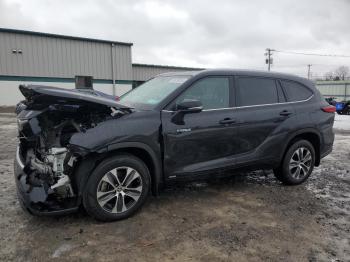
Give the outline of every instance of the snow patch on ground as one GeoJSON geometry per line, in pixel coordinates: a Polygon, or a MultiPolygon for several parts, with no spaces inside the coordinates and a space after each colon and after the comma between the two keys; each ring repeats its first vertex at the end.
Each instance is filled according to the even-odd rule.
{"type": "Polygon", "coordinates": [[[65,243],[63,244],[56,249],[52,255],[52,258],[57,258],[61,256],[62,254],[72,250],[74,247],[74,245],[65,243]]]}
{"type": "Polygon", "coordinates": [[[341,115],[335,114],[334,129],[341,130],[345,130],[350,131],[350,115],[341,115]]]}

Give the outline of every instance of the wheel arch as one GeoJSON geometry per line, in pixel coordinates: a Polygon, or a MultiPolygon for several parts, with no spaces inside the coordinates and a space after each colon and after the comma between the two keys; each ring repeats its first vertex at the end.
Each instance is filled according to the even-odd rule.
{"type": "Polygon", "coordinates": [[[151,190],[153,195],[158,195],[159,188],[163,181],[162,171],[160,159],[151,147],[143,143],[137,142],[124,142],[126,143],[121,143],[109,145],[107,148],[99,153],[92,153],[86,156],[77,167],[74,177],[75,183],[80,196],[81,195],[87,183],[88,179],[93,171],[98,165],[100,163],[107,158],[112,157],[118,154],[126,153],[131,154],[141,159],[146,165],[149,170],[151,178],[151,190]]]}
{"type": "Polygon", "coordinates": [[[303,129],[299,130],[291,135],[288,139],[288,141],[285,145],[284,149],[283,150],[283,155],[282,159],[283,159],[288,149],[296,140],[300,140],[303,139],[308,141],[313,145],[315,152],[315,158],[316,156],[315,162],[315,166],[319,166],[321,157],[320,156],[321,135],[318,131],[312,128],[306,128],[308,129],[303,129]]]}
{"type": "Polygon", "coordinates": [[[145,163],[149,170],[151,178],[151,189],[153,195],[158,195],[158,191],[160,186],[163,182],[162,170],[161,166],[161,162],[155,151],[149,146],[143,143],[137,142],[126,142],[124,143],[120,143],[108,146],[108,157],[120,153],[128,153],[133,155],[141,159],[145,163]]]}

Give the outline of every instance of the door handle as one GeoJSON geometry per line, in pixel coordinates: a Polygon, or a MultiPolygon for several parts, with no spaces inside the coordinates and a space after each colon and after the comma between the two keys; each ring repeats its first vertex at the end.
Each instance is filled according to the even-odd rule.
{"type": "Polygon", "coordinates": [[[224,125],[229,124],[236,123],[236,120],[234,119],[229,118],[225,118],[225,119],[219,121],[219,123],[224,125]]]}
{"type": "Polygon", "coordinates": [[[279,113],[281,116],[288,116],[292,114],[292,112],[287,110],[284,110],[279,113]]]}

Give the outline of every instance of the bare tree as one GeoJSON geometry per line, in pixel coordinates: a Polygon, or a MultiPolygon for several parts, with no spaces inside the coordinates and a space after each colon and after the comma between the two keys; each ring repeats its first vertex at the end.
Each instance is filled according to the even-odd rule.
{"type": "Polygon", "coordinates": [[[334,72],[335,76],[339,78],[339,80],[345,80],[345,79],[349,74],[349,67],[345,66],[341,66],[337,68],[334,72]]]}
{"type": "Polygon", "coordinates": [[[330,71],[324,74],[325,81],[326,80],[333,80],[334,79],[334,75],[335,75],[333,71],[330,71]]]}

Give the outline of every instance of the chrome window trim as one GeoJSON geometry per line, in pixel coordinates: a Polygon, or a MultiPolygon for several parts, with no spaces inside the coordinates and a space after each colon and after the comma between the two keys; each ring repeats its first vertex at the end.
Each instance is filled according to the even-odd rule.
{"type": "MultiPolygon", "coordinates": [[[[304,100],[295,101],[287,102],[266,104],[254,105],[243,106],[233,107],[224,108],[210,109],[205,109],[201,111],[209,111],[226,110],[231,109],[248,108],[256,107],[267,106],[279,105],[286,104],[292,104],[306,102],[310,100],[314,97],[314,95],[313,93],[310,97],[304,100]]],[[[177,111],[169,110],[163,110],[161,111],[168,112],[175,112],[177,111]]]]}

